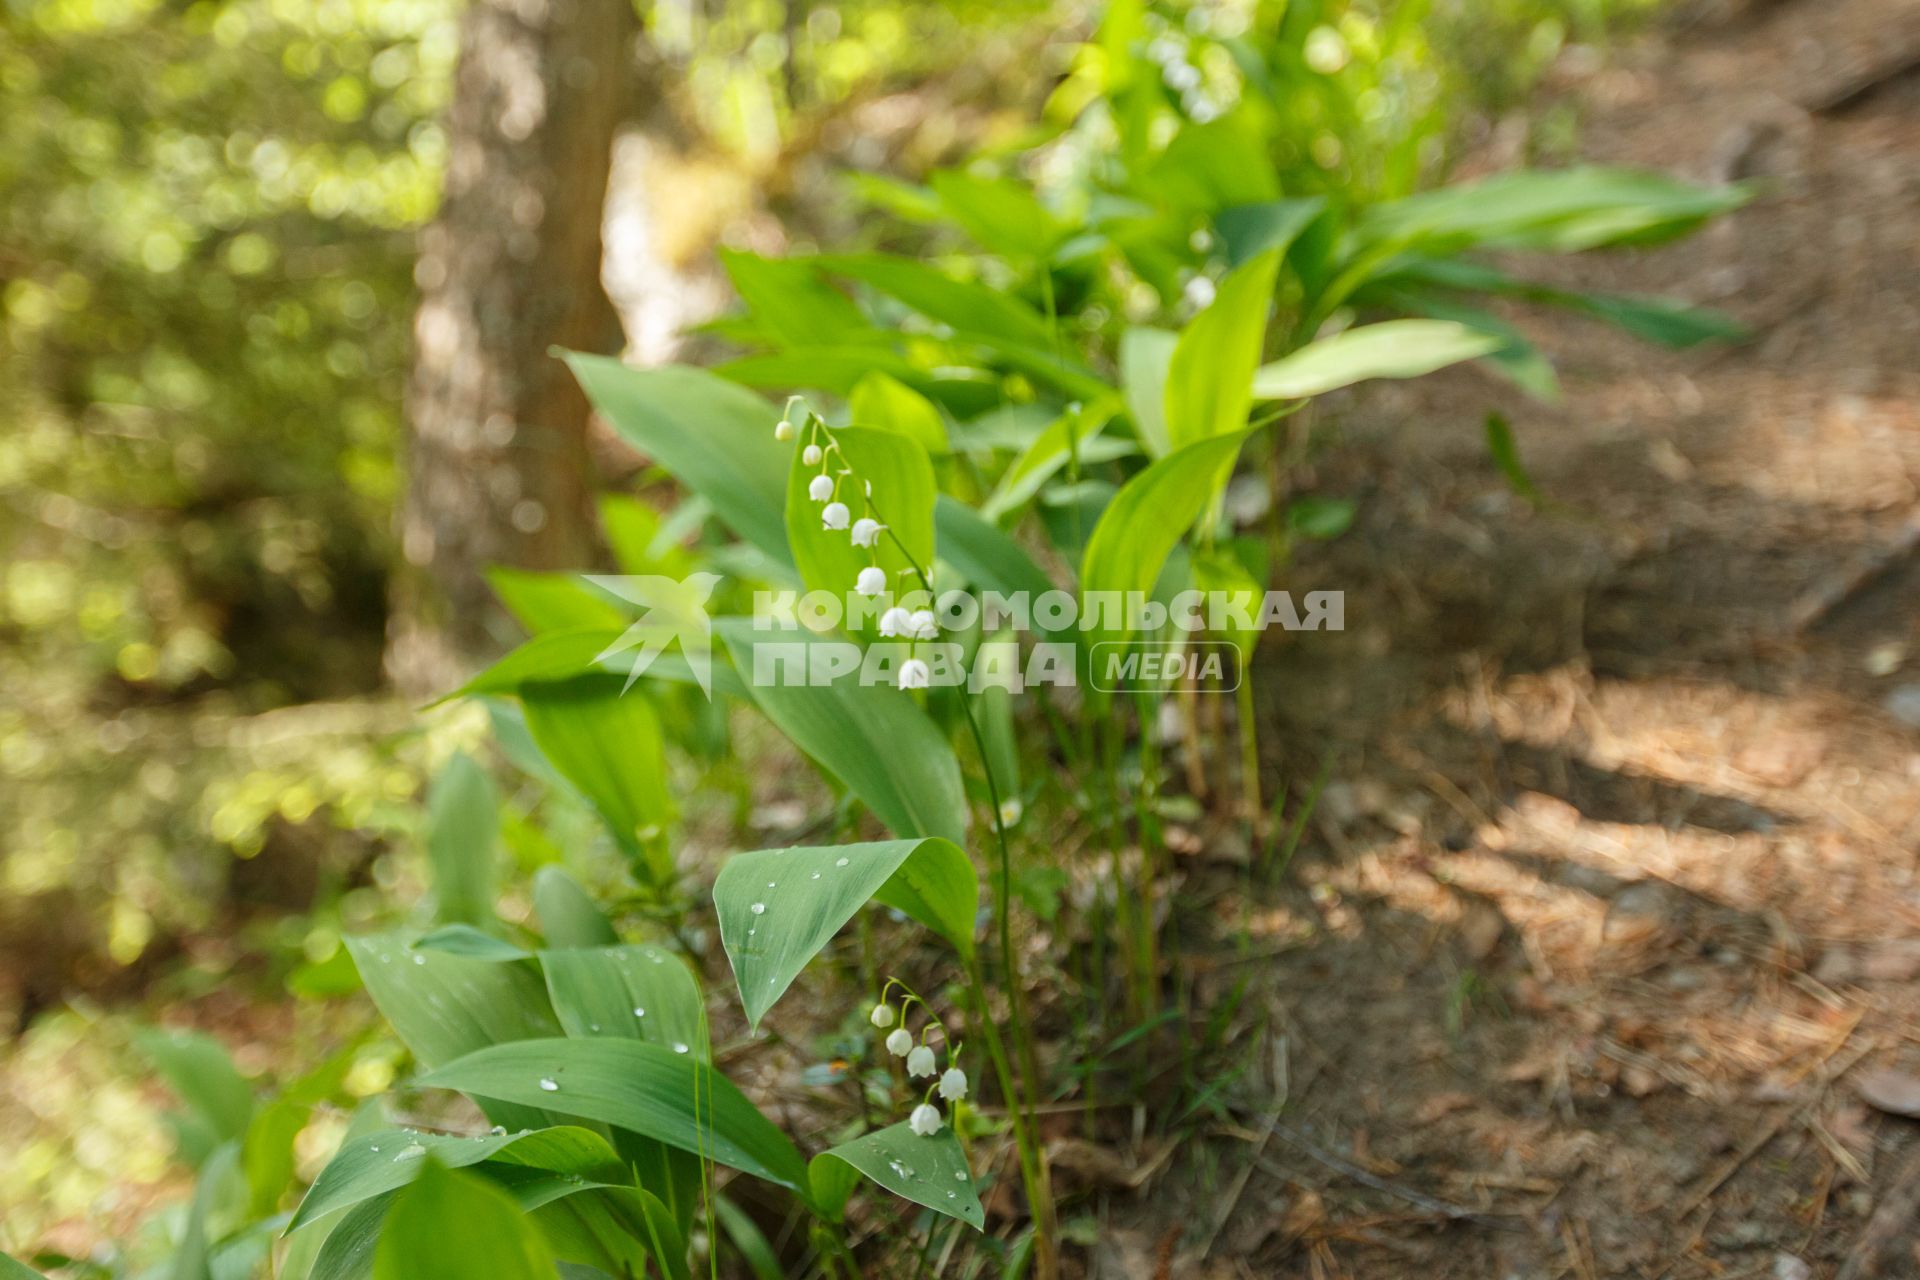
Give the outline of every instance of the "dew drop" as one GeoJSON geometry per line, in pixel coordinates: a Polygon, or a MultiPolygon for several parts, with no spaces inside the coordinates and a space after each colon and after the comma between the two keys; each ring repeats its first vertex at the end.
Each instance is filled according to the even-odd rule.
{"type": "Polygon", "coordinates": [[[645,1011],[643,1007],[636,1006],[633,1010],[633,1014],[636,1018],[645,1016],[645,1011]]]}
{"type": "Polygon", "coordinates": [[[488,1132],[493,1136],[505,1136],[508,1132],[504,1126],[500,1125],[495,1125],[488,1132]]]}
{"type": "Polygon", "coordinates": [[[965,1183],[968,1179],[968,1175],[966,1171],[962,1170],[955,1173],[956,1180],[965,1183]]]}
{"type": "Polygon", "coordinates": [[[750,910],[753,914],[757,915],[764,914],[767,906],[763,903],[757,902],[751,905],[750,910]]]}
{"type": "Polygon", "coordinates": [[[849,859],[844,857],[838,859],[835,865],[838,867],[844,867],[849,865],[849,859]]]}
{"type": "Polygon", "coordinates": [[[380,1151],[380,1147],[378,1145],[374,1145],[369,1148],[372,1153],[377,1153],[380,1151]]]}
{"type": "Polygon", "coordinates": [[[420,965],[424,965],[426,962],[425,956],[417,953],[412,956],[413,964],[420,965]]]}
{"type": "Polygon", "coordinates": [[[777,887],[776,882],[770,881],[766,884],[769,889],[777,887]]]}
{"type": "Polygon", "coordinates": [[[946,1196],[949,1200],[956,1199],[956,1193],[952,1191],[947,1191],[946,1196]]]}
{"type": "Polygon", "coordinates": [[[596,1033],[600,1032],[601,1028],[598,1023],[590,1023],[589,1026],[591,1032],[596,1033]]]}
{"type": "Polygon", "coordinates": [[[419,1158],[425,1154],[426,1148],[418,1143],[413,1143],[396,1154],[393,1159],[396,1162],[419,1158]]]}
{"type": "Polygon", "coordinates": [[[689,1050],[689,1046],[683,1042],[674,1042],[673,1047],[674,1052],[681,1054],[686,1054],[689,1050]]]}
{"type": "Polygon", "coordinates": [[[821,873],[817,872],[813,872],[811,876],[811,880],[819,880],[821,877],[821,873]]]}
{"type": "Polygon", "coordinates": [[[557,1092],[560,1087],[557,1081],[550,1078],[543,1077],[538,1080],[538,1087],[544,1091],[551,1092],[557,1092]]]}

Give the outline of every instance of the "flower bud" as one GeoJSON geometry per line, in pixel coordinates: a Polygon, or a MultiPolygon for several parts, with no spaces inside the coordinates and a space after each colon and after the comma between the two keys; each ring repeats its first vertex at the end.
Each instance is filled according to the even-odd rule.
{"type": "Polygon", "coordinates": [[[907,1071],[910,1078],[918,1078],[935,1074],[935,1057],[932,1049],[924,1044],[913,1048],[907,1056],[907,1071]]]}
{"type": "Polygon", "coordinates": [[[808,493],[810,499],[817,502],[825,502],[832,497],[834,490],[834,483],[831,478],[825,475],[817,475],[809,482],[808,493]]]}
{"type": "Polygon", "coordinates": [[[877,1028],[886,1028],[892,1026],[896,1017],[895,1012],[891,1005],[883,1002],[874,1007],[870,1015],[870,1023],[877,1028]]]}
{"type": "Polygon", "coordinates": [[[903,1027],[892,1031],[885,1040],[885,1045],[889,1052],[898,1057],[905,1057],[913,1047],[913,1039],[910,1033],[903,1027]]]}
{"type": "Polygon", "coordinates": [[[791,421],[783,418],[775,425],[774,434],[776,441],[783,442],[793,440],[796,431],[791,421]]]}
{"type": "Polygon", "coordinates": [[[938,1133],[942,1126],[941,1115],[935,1107],[925,1102],[914,1108],[910,1116],[909,1123],[912,1132],[919,1136],[928,1137],[938,1133]]]}
{"type": "Polygon", "coordinates": [[[943,1099],[951,1101],[964,1099],[968,1092],[968,1080],[964,1071],[956,1067],[951,1067],[940,1076],[938,1090],[939,1096],[943,1099]]]}
{"type": "Polygon", "coordinates": [[[817,444],[809,444],[804,448],[802,456],[804,465],[815,466],[821,462],[823,456],[822,449],[817,444]]]}
{"type": "MultiPolygon", "coordinates": [[[[829,530],[844,530],[848,528],[850,513],[846,505],[841,502],[835,501],[827,503],[822,512],[823,528],[829,530]]],[[[828,482],[827,493],[831,493],[831,482],[828,482]]],[[[826,477],[819,477],[815,483],[826,480],[826,477]]]]}

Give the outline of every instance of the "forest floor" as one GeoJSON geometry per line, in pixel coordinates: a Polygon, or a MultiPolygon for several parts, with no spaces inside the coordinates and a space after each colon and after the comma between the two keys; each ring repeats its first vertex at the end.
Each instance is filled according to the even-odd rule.
{"type": "MultiPolygon", "coordinates": [[[[1578,106],[1586,158],[1763,187],[1751,206],[1676,247],[1551,263],[1556,280],[1586,288],[1665,294],[1727,310],[1752,330],[1748,341],[1669,354],[1574,318],[1527,316],[1566,382],[1565,404],[1547,409],[1470,370],[1347,400],[1307,482],[1315,492],[1361,500],[1354,531],[1299,556],[1291,587],[1346,590],[1345,632],[1293,635],[1267,654],[1259,683],[1272,786],[1303,793],[1326,763],[1329,778],[1288,878],[1253,908],[1262,960],[1234,1028],[1271,1037],[1269,1102],[1242,1097],[1238,1122],[1167,1166],[1140,1201],[1110,1200],[1095,1274],[1458,1279],[1920,1276],[1920,1126],[1920,1006],[1920,72],[1920,6],[1888,0],[1758,1],[1677,24],[1555,92],[1578,106]],[[1509,417],[1542,503],[1516,498],[1488,460],[1482,426],[1489,408],[1509,417]]],[[[1181,896],[1219,909],[1179,922],[1194,953],[1221,957],[1195,1001],[1226,998],[1243,917],[1232,851],[1198,850],[1181,896]]]]}

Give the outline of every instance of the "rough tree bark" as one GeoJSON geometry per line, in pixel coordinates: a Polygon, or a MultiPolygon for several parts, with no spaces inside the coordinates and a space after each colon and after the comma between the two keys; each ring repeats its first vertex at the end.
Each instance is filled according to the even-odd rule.
{"type": "Polygon", "coordinates": [[[602,220],[614,134],[630,110],[638,21],[630,0],[473,0],[462,19],[461,46],[449,119],[449,161],[440,215],[425,236],[416,275],[421,289],[408,408],[411,429],[408,488],[400,520],[404,566],[396,577],[387,651],[388,675],[408,695],[443,691],[504,644],[511,634],[483,578],[489,565],[566,570],[590,566],[597,550],[587,403],[551,346],[611,351],[620,345],[618,320],[601,286],[602,220]]]}

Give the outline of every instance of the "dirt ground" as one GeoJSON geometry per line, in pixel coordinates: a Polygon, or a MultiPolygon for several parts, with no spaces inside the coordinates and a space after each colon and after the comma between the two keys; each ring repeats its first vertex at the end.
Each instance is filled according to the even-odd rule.
{"type": "MultiPolygon", "coordinates": [[[[1361,500],[1355,531],[1299,558],[1295,585],[1346,590],[1346,632],[1293,636],[1267,656],[1260,687],[1271,780],[1300,796],[1328,760],[1328,782],[1287,882],[1256,904],[1259,962],[1234,1032],[1264,1035],[1274,1090],[1239,1093],[1238,1121],[1155,1176],[1145,1197],[1108,1199],[1095,1273],[1429,1280],[1920,1276],[1920,1142],[1920,1040],[1920,314],[1920,5],[1882,0],[1778,0],[1695,12],[1557,93],[1580,104],[1582,148],[1591,159],[1764,184],[1757,203],[1680,246],[1552,264],[1556,279],[1586,287],[1672,295],[1727,310],[1752,329],[1747,342],[1670,354],[1566,317],[1529,317],[1566,381],[1565,405],[1547,409],[1470,370],[1349,400],[1310,486],[1361,500]],[[1516,499],[1487,461],[1481,422],[1491,407],[1510,418],[1544,506],[1516,499]]],[[[1202,1003],[1235,982],[1236,868],[1203,850],[1189,861],[1186,894],[1219,910],[1182,926],[1224,963],[1198,982],[1202,1003]]]]}

